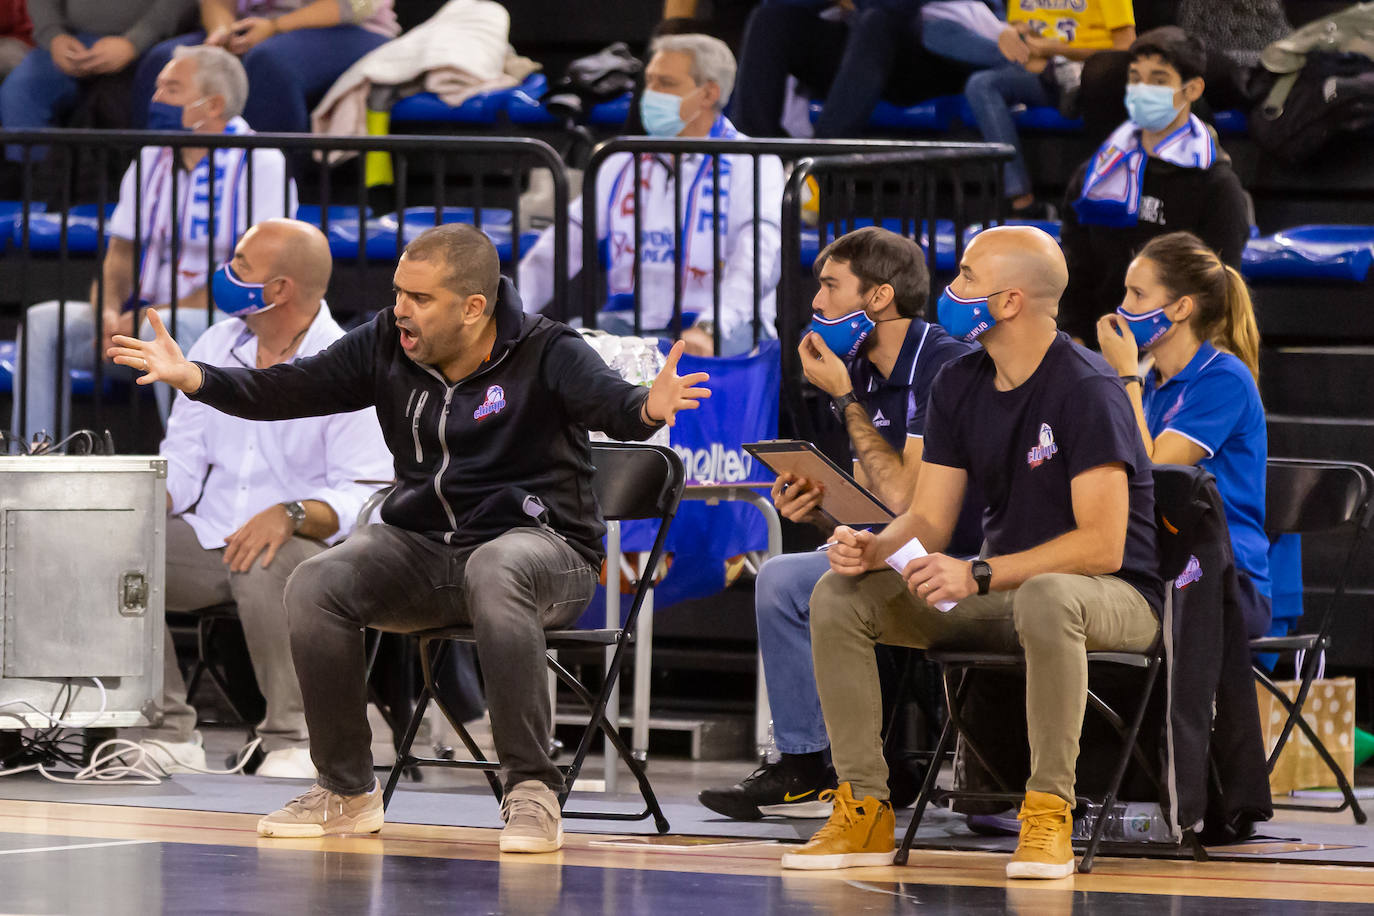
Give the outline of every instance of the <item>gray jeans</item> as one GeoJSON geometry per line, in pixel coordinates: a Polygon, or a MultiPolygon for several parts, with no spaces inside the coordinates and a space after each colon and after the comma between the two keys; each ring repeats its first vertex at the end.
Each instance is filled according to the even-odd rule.
{"type": "Polygon", "coordinates": [[[310,730],[312,755],[322,787],[343,795],[368,792],[374,781],[367,716],[363,627],[403,633],[448,626],[473,626],[484,678],[494,740],[506,788],[526,780],[540,780],[555,791],[562,791],[563,776],[547,755],[552,716],[546,681],[544,629],[563,627],[577,618],[594,592],[597,574],[588,562],[559,536],[542,528],[517,528],[475,548],[455,548],[388,524],[374,524],[356,531],[346,542],[300,565],[288,584],[286,597],[292,648],[310,730]]]}
{"type": "MultiPolygon", "coordinates": [[[[258,558],[247,573],[231,573],[223,561],[224,549],[203,549],[190,525],[181,517],[168,518],[166,542],[166,610],[190,611],[230,602],[236,605],[257,682],[266,702],[266,716],[256,729],[266,751],[306,746],[308,738],[300,690],[291,658],[283,596],[288,578],[300,563],[326,550],[322,542],[295,536],[280,548],[269,567],[263,568],[258,558]]],[[[163,723],[159,728],[140,731],[141,736],[171,742],[190,742],[196,723],[196,712],[189,702],[170,637],[167,633],[164,658],[163,723]]]]}

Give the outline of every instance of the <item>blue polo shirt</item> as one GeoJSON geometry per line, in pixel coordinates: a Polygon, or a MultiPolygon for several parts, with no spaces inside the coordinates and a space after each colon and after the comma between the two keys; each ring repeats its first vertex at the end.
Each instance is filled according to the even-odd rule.
{"type": "MultiPolygon", "coordinates": [[[[915,316],[911,321],[903,344],[890,375],[883,377],[875,365],[861,354],[850,362],[849,369],[854,392],[879,433],[896,452],[903,455],[908,438],[924,438],[928,402],[935,378],[947,363],[977,349],[976,345],[955,339],[940,327],[915,316]]],[[[982,543],[982,499],[977,491],[971,488],[947,550],[954,556],[977,555],[982,543]]]]}
{"type": "Polygon", "coordinates": [[[1160,386],[1158,373],[1152,370],[1144,380],[1143,409],[1151,435],[1156,438],[1166,431],[1181,435],[1204,450],[1205,456],[1198,464],[1215,476],[1224,507],[1237,567],[1248,575],[1258,591],[1267,598],[1273,594],[1268,560],[1269,540],[1264,530],[1267,439],[1264,411],[1254,377],[1240,359],[1205,342],[1183,370],[1160,386]]]}

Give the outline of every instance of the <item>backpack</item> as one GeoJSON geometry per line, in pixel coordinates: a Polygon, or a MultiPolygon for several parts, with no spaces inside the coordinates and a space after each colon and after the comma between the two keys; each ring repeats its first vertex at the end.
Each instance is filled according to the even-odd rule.
{"type": "Polygon", "coordinates": [[[620,98],[624,93],[635,91],[643,65],[631,52],[625,42],[617,42],[594,54],[570,62],[566,73],[553,85],[551,94],[545,105],[552,114],[580,124],[595,104],[620,98]]]}
{"type": "Polygon", "coordinates": [[[1287,164],[1296,165],[1312,157],[1337,134],[1365,130],[1374,124],[1374,2],[1356,4],[1328,17],[1313,22],[1264,48],[1252,95],[1261,99],[1250,116],[1250,136],[1262,149],[1287,164]]]}

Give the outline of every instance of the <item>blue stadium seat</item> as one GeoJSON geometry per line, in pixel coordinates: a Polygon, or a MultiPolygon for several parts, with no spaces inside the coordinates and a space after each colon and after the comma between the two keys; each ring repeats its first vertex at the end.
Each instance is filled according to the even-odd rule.
{"type": "Polygon", "coordinates": [[[1243,135],[1247,133],[1248,127],[1248,116],[1244,111],[1235,109],[1214,112],[1213,123],[1219,134],[1238,135],[1243,135]]]}
{"type": "Polygon", "coordinates": [[[537,99],[546,92],[547,82],[543,74],[536,73],[526,78],[520,86],[478,93],[457,106],[450,106],[433,93],[424,92],[409,96],[398,101],[391,107],[391,125],[410,123],[437,124],[454,124],[474,126],[494,126],[505,112],[515,93],[520,92],[537,99]]]}
{"type": "MultiPolygon", "coordinates": [[[[18,370],[17,361],[17,341],[12,339],[0,340],[0,394],[13,392],[15,376],[18,370]]],[[[94,374],[92,370],[73,369],[69,371],[72,387],[72,394],[80,396],[92,395],[94,389],[94,374]]],[[[113,390],[116,380],[107,372],[104,377],[103,391],[107,394],[113,390]]]]}
{"type": "MultiPolygon", "coordinates": [[[[68,252],[72,254],[94,254],[98,249],[97,227],[98,223],[98,204],[74,205],[69,212],[67,223],[67,234],[68,252]]],[[[58,212],[31,212],[29,223],[29,243],[31,251],[45,253],[59,252],[62,227],[62,214],[58,212]]],[[[24,229],[22,220],[15,218],[11,232],[11,243],[16,247],[22,246],[24,229]]],[[[105,220],[107,234],[109,216],[114,212],[115,204],[106,204],[105,220]]]]}
{"type": "MultiPolygon", "coordinates": [[[[941,219],[936,221],[936,268],[942,271],[953,271],[957,266],[954,257],[954,221],[941,219]]],[[[803,269],[810,271],[820,251],[819,232],[814,228],[804,228],[801,233],[800,262],[803,269]]],[[[889,217],[880,221],[881,227],[900,234],[902,230],[902,219],[889,217]]],[[[853,228],[857,229],[873,225],[874,221],[870,218],[861,218],[853,220],[853,228]]],[[[928,243],[928,235],[924,230],[919,241],[924,250],[928,243]]],[[[833,229],[826,236],[831,239],[835,238],[833,229]]]]}
{"type": "MultiPolygon", "coordinates": [[[[1027,220],[1009,219],[1002,225],[1013,226],[1031,226],[1041,229],[1051,235],[1056,242],[1060,242],[1061,228],[1061,222],[1057,220],[1027,220]]],[[[983,224],[973,224],[965,230],[965,244],[972,240],[976,235],[983,231],[983,224]]]]}
{"type": "MultiPolygon", "coordinates": [[[[1082,119],[1069,119],[1062,116],[1056,107],[1050,106],[1029,107],[1018,105],[1011,108],[1014,121],[1018,129],[1041,132],[1076,132],[1082,129],[1083,123],[1082,119]]],[[[971,107],[965,97],[959,96],[958,118],[966,125],[973,126],[975,122],[971,107]]]]}
{"type": "MultiPolygon", "coordinates": [[[[546,84],[538,86],[537,90],[529,89],[524,86],[512,91],[506,106],[506,113],[510,123],[531,126],[556,125],[560,121],[548,112],[542,100],[547,90],[546,84]]],[[[628,92],[618,98],[593,106],[587,118],[588,124],[605,127],[620,127],[628,120],[633,95],[628,92]]]]}
{"type": "MultiPolygon", "coordinates": [[[[885,130],[946,131],[954,124],[959,115],[961,96],[940,96],[904,106],[884,101],[879,101],[869,119],[869,127],[885,130]]],[[[809,106],[810,121],[814,124],[819,119],[823,106],[823,100],[813,100],[809,106]]]]}
{"type": "MultiPolygon", "coordinates": [[[[0,253],[21,237],[18,233],[20,229],[23,216],[23,204],[19,201],[0,201],[0,253]]],[[[42,202],[31,202],[30,207],[30,214],[46,211],[46,204],[42,202]]]]}
{"type": "MultiPolygon", "coordinates": [[[[398,256],[397,239],[398,222],[395,213],[368,220],[365,224],[365,250],[368,261],[393,262],[398,256]]],[[[483,230],[492,240],[502,261],[509,262],[513,254],[510,211],[499,208],[483,208],[483,230]]],[[[330,224],[327,235],[332,256],[338,260],[355,260],[358,255],[359,234],[356,216],[354,220],[330,224]]],[[[434,209],[429,207],[407,208],[401,228],[402,245],[407,244],[434,224],[434,209]]],[[[442,223],[474,223],[475,211],[469,207],[445,207],[442,214],[442,223]]],[[[520,236],[521,253],[527,252],[538,238],[538,232],[528,232],[520,236]]]]}
{"type": "Polygon", "coordinates": [[[1374,225],[1307,225],[1285,230],[1272,235],[1251,240],[1244,251],[1242,269],[1247,278],[1253,280],[1323,280],[1361,283],[1367,279],[1371,265],[1374,261],[1374,225]]]}
{"type": "MultiPolygon", "coordinates": [[[[351,222],[356,226],[359,212],[359,208],[355,205],[330,205],[328,209],[328,220],[330,225],[343,222],[351,222]]],[[[324,228],[322,207],[317,204],[302,204],[297,207],[296,219],[309,223],[320,228],[324,228]]],[[[367,207],[364,214],[365,219],[372,216],[372,209],[367,207]]]]}

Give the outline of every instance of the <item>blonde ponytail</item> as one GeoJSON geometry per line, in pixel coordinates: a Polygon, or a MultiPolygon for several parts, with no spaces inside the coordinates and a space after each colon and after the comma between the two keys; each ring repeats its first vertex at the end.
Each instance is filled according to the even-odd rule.
{"type": "Polygon", "coordinates": [[[1225,267],[1226,277],[1225,307],[1223,319],[1213,341],[1215,345],[1232,353],[1246,365],[1257,383],[1259,379],[1259,355],[1260,339],[1252,302],[1247,286],[1238,271],[1229,265],[1225,267]]]}

